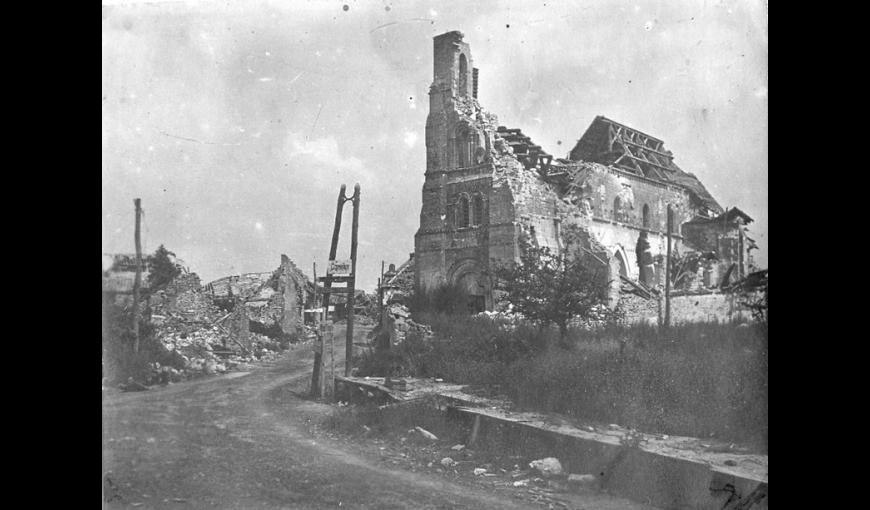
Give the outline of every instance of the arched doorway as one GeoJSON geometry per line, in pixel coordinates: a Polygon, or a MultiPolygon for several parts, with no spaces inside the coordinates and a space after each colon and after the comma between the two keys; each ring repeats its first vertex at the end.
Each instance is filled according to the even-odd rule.
{"type": "Polygon", "coordinates": [[[614,253],[609,262],[609,280],[608,299],[610,308],[615,309],[618,303],[620,297],[622,282],[621,277],[629,277],[628,266],[623,250],[619,248],[614,253]]]}
{"type": "Polygon", "coordinates": [[[491,284],[489,276],[484,270],[483,266],[475,259],[466,259],[456,262],[449,273],[449,281],[463,290],[468,298],[467,306],[469,313],[478,313],[486,310],[490,306],[491,296],[491,284]]]}

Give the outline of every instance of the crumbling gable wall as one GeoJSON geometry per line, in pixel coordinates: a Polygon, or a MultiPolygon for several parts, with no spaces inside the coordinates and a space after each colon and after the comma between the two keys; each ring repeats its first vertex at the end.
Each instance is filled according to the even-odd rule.
{"type": "Polygon", "coordinates": [[[705,252],[715,252],[717,256],[716,261],[708,264],[705,280],[706,286],[712,287],[720,284],[727,273],[731,282],[749,274],[753,268],[753,264],[751,250],[755,247],[747,238],[746,229],[742,222],[697,221],[684,224],[682,230],[688,244],[695,250],[705,252]]]}
{"type": "Polygon", "coordinates": [[[277,273],[279,280],[278,291],[282,298],[282,315],[280,323],[282,331],[286,334],[296,334],[300,332],[303,326],[303,317],[302,310],[305,304],[307,281],[305,276],[286,255],[282,254],[281,259],[281,265],[277,273]]]}
{"type": "Polygon", "coordinates": [[[269,273],[252,273],[222,278],[207,285],[206,289],[215,300],[226,308],[232,310],[237,300],[243,303],[249,320],[258,323],[256,331],[279,331],[286,335],[298,334],[303,325],[302,312],[310,282],[287,256],[282,254],[280,267],[269,273]]]}

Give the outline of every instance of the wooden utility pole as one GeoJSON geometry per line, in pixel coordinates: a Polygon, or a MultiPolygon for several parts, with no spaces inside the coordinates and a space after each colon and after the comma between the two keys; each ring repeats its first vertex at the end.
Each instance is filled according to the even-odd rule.
{"type": "Polygon", "coordinates": [[[351,376],[353,351],[354,304],[358,235],[358,227],[360,192],[360,185],[357,183],[354,188],[354,194],[352,198],[353,212],[351,243],[351,278],[348,284],[348,300],[347,304],[348,310],[347,314],[346,341],[345,377],[351,376]]]}
{"type": "Polygon", "coordinates": [[[135,197],[134,201],[135,209],[135,228],[134,232],[136,259],[135,276],[133,290],[133,307],[132,305],[134,342],[133,349],[135,353],[139,352],[140,337],[139,336],[139,298],[141,282],[141,272],[142,268],[140,235],[141,199],[135,197]]]}
{"type": "Polygon", "coordinates": [[[381,323],[383,316],[385,307],[384,302],[384,288],[383,288],[386,283],[384,279],[384,272],[385,262],[383,259],[382,262],[381,271],[378,286],[378,294],[379,298],[378,309],[378,319],[381,323]]]}
{"type": "MultiPolygon", "coordinates": [[[[323,334],[322,327],[323,321],[320,312],[314,311],[315,344],[314,349],[315,357],[311,388],[311,396],[319,396],[323,394],[323,349],[323,334]]],[[[313,269],[314,292],[313,297],[314,309],[316,310],[319,304],[317,297],[317,279],[316,262],[313,262],[313,269]]]]}
{"type": "Polygon", "coordinates": [[[670,203],[667,207],[667,244],[665,282],[665,310],[663,323],[666,329],[670,327],[670,299],[671,277],[671,263],[672,243],[671,234],[673,226],[673,215],[670,203]]]}
{"type": "MultiPolygon", "coordinates": [[[[345,195],[346,185],[342,184],[339,192],[332,240],[329,255],[329,261],[335,260],[336,255],[341,224],[341,216],[344,203],[346,199],[345,195]]],[[[320,390],[321,384],[323,357],[323,348],[325,343],[321,337],[319,349],[315,351],[314,368],[312,377],[311,392],[313,396],[322,396],[320,390]]],[[[332,283],[331,279],[325,278],[322,299],[324,311],[324,322],[328,322],[329,312],[330,292],[332,283]]],[[[315,278],[315,286],[317,281],[315,278]]]]}
{"type": "Polygon", "coordinates": [[[334,381],[334,361],[332,323],[328,318],[330,295],[334,293],[341,293],[347,295],[346,310],[346,330],[347,334],[346,345],[345,375],[349,377],[352,367],[353,341],[354,300],[358,235],[360,185],[356,183],[354,195],[350,197],[345,196],[346,185],[342,184],[339,193],[334,228],[329,257],[329,265],[326,272],[326,276],[319,278],[315,277],[315,281],[323,281],[323,305],[325,312],[323,333],[324,341],[320,343],[319,348],[315,353],[315,363],[311,389],[312,394],[316,396],[320,386],[317,382],[324,377],[325,368],[322,368],[325,344],[328,340],[330,351],[330,380],[326,387],[331,388],[334,381]],[[346,201],[353,201],[353,218],[351,244],[351,259],[349,264],[345,261],[336,261],[336,255],[341,223],[341,218],[343,206],[346,201]],[[332,282],[346,282],[348,287],[332,289],[332,282]]]}

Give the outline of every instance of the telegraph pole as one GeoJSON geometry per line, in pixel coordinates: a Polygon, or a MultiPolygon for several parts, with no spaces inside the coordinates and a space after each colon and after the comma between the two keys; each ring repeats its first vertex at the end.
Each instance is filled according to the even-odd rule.
{"type": "Polygon", "coordinates": [[[671,277],[671,264],[672,242],[671,234],[673,226],[673,216],[670,203],[667,207],[667,243],[665,292],[665,307],[664,324],[665,328],[670,328],[670,299],[671,277]]]}
{"type": "Polygon", "coordinates": [[[134,198],[135,212],[135,229],[134,234],[136,257],[136,266],[133,290],[133,303],[132,310],[133,314],[134,352],[138,354],[140,341],[139,332],[139,315],[138,311],[139,305],[139,298],[141,282],[141,268],[142,264],[141,255],[140,229],[141,207],[141,198],[134,198]]]}
{"type": "Polygon", "coordinates": [[[351,377],[353,350],[353,332],[355,287],[358,238],[358,227],[360,192],[360,186],[357,182],[354,189],[354,194],[352,198],[353,210],[351,249],[351,273],[352,277],[348,283],[347,320],[347,324],[345,372],[345,377],[351,377]]]}
{"type": "MultiPolygon", "coordinates": [[[[345,195],[346,185],[342,184],[340,188],[337,204],[335,220],[328,261],[334,261],[336,256],[340,229],[341,225],[341,216],[344,203],[346,199],[345,195]]],[[[323,364],[323,359],[324,341],[321,337],[318,347],[315,351],[314,368],[312,376],[311,392],[313,396],[322,396],[321,391],[321,383],[323,364]]],[[[329,320],[329,308],[332,279],[325,278],[322,299],[324,310],[324,324],[329,320]]],[[[315,287],[317,281],[315,275],[315,287]]]]}
{"type": "Polygon", "coordinates": [[[311,389],[312,395],[317,396],[319,392],[332,394],[334,378],[333,372],[334,368],[332,322],[327,318],[331,293],[347,295],[346,310],[346,351],[345,376],[350,376],[352,365],[353,341],[354,300],[357,253],[360,186],[357,182],[354,193],[350,198],[345,195],[346,185],[342,184],[339,193],[333,234],[329,257],[329,264],[325,276],[317,279],[324,282],[323,295],[323,305],[325,309],[323,335],[329,342],[330,366],[329,382],[326,386],[326,391],[320,391],[321,386],[317,383],[325,376],[325,368],[323,364],[325,341],[320,341],[315,350],[315,362],[311,389]],[[343,204],[350,200],[353,205],[353,217],[351,243],[351,258],[349,262],[345,260],[337,261],[336,255],[340,229],[343,204]],[[332,288],[332,282],[340,282],[347,283],[347,287],[340,287],[332,288]]]}

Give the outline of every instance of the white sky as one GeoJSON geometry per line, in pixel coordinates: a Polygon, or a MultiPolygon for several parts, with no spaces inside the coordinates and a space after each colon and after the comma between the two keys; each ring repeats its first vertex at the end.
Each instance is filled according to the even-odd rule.
{"type": "MultiPolygon", "coordinates": [[[[316,260],[319,274],[325,269],[339,185],[361,183],[359,287],[373,290],[383,259],[400,265],[413,249],[413,236],[418,227],[425,160],[424,131],[432,73],[432,37],[450,30],[462,30],[480,74],[479,101],[506,126],[520,128],[554,157],[564,157],[596,115],[602,115],[663,139],[680,167],[697,175],[723,207],[739,207],[755,219],[751,228],[762,250],[755,255],[763,268],[768,266],[768,39],[766,2],[754,1],[458,1],[301,1],[104,3],[102,21],[102,252],[133,252],[133,198],[142,197],[144,251],[151,252],[163,242],[207,282],[226,275],[274,270],[284,252],[307,274],[316,260]]],[[[349,256],[351,207],[347,204],[338,258],[349,256]]]]}

